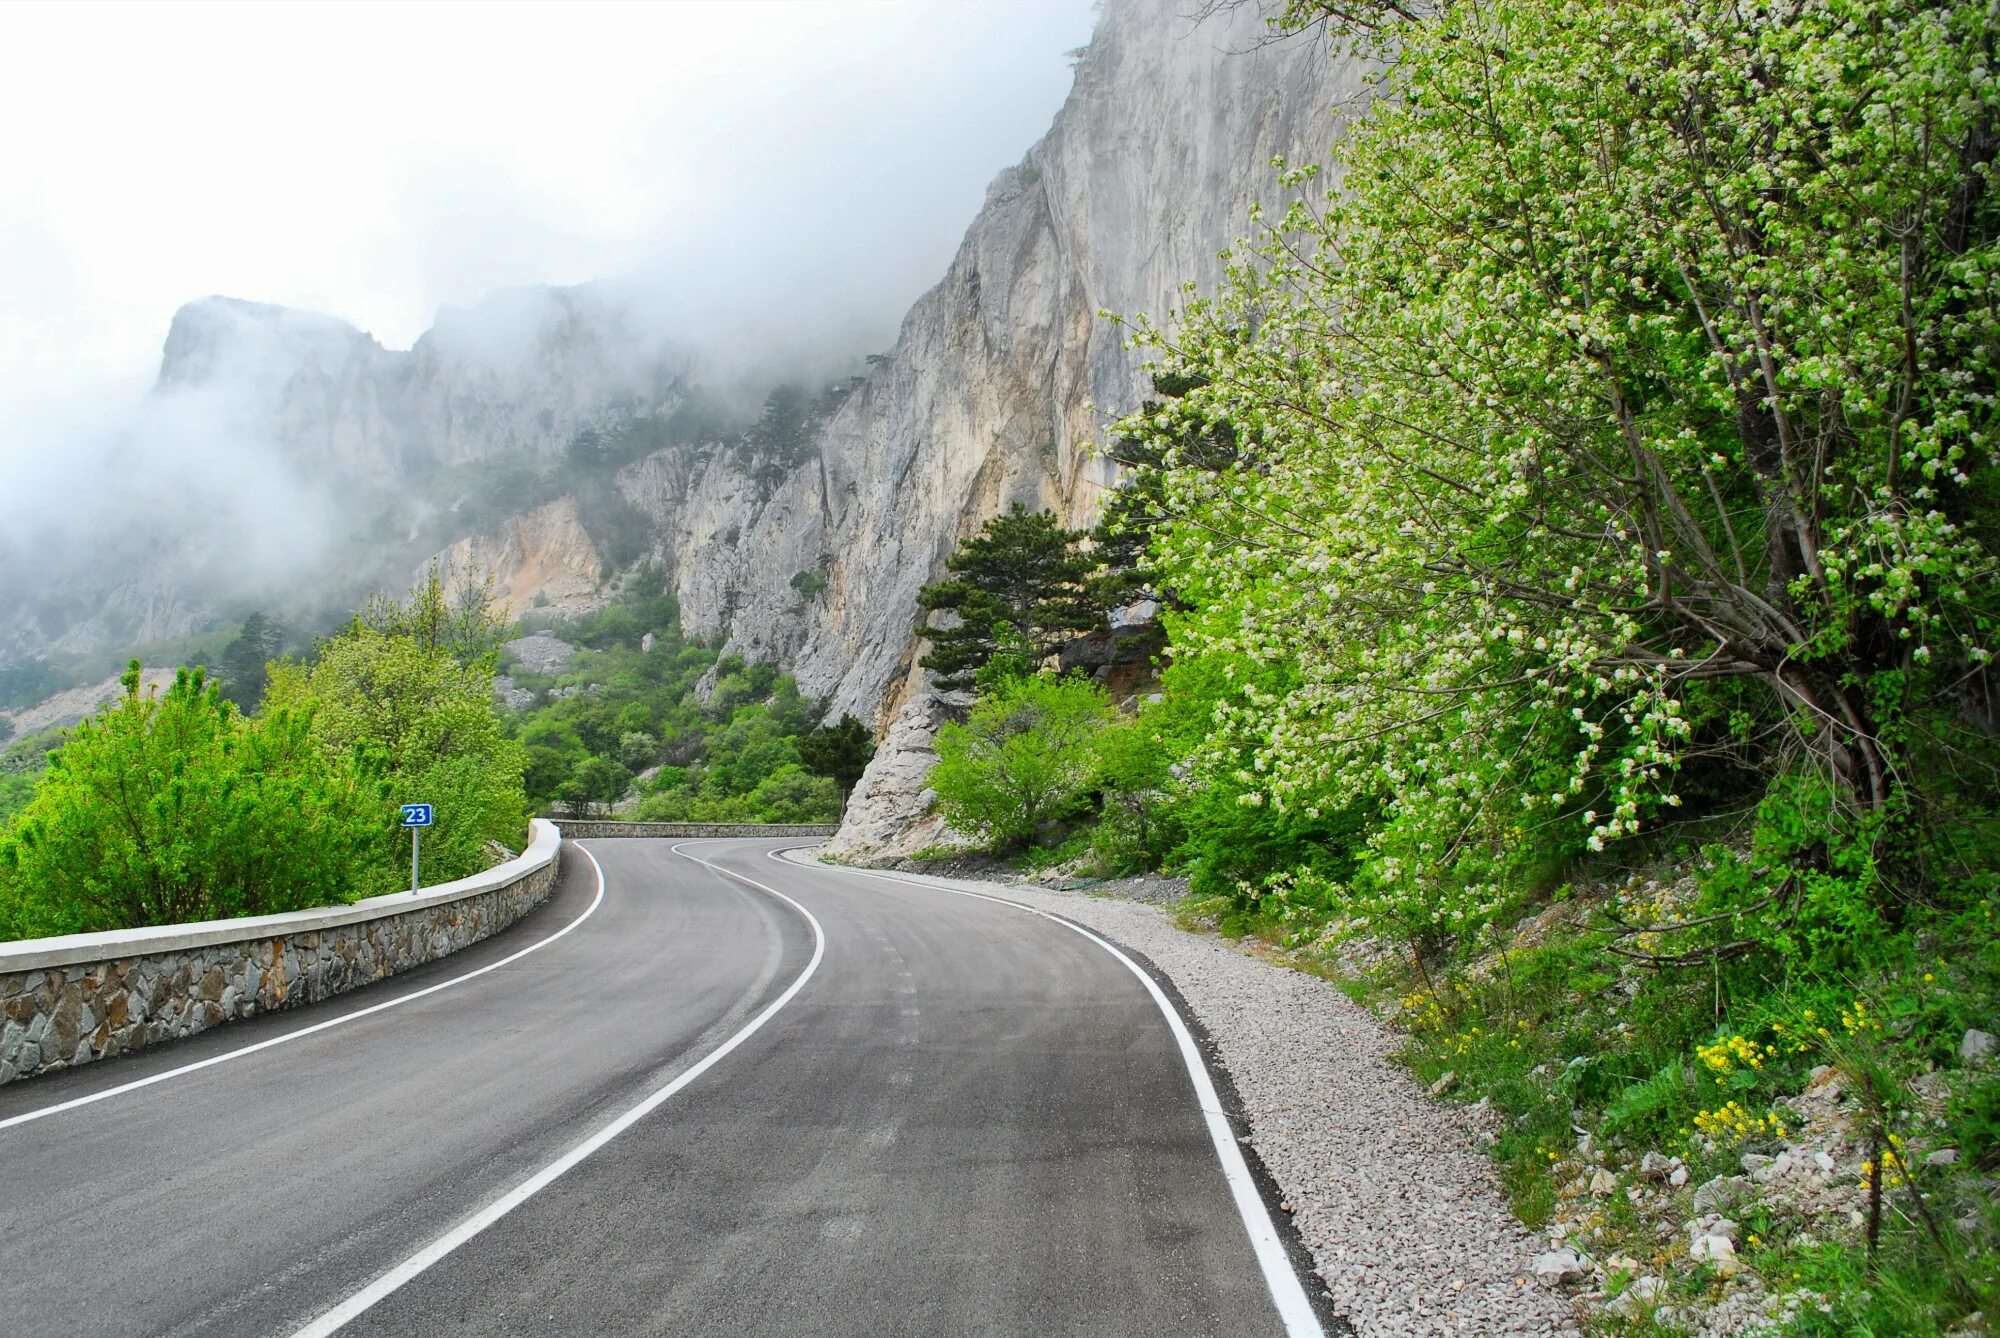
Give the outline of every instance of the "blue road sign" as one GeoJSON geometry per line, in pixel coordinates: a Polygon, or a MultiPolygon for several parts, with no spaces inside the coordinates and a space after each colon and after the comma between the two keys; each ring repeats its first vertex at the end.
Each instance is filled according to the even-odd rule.
{"type": "Polygon", "coordinates": [[[408,827],[426,827],[434,824],[432,805],[426,804],[401,804],[401,825],[408,827]]]}

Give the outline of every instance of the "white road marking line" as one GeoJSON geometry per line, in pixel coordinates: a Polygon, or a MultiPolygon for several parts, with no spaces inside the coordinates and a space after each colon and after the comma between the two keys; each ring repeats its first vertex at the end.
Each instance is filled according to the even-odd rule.
{"type": "MultiPolygon", "coordinates": [[[[1092,941],[1123,963],[1149,992],[1174,1035],[1239,1214],[1289,1338],[1324,1338],[1324,1332],[1259,1192],[1192,1035],[1174,1007],[1153,978],[1112,943],[1080,925],[1012,899],[877,872],[816,863],[807,867],[900,883],[929,890],[994,902],[1049,920],[1092,941]]],[[[783,860],[782,851],[769,851],[767,857],[783,860]]]]}
{"type": "Polygon", "coordinates": [[[779,997],[709,1054],[530,1178],[464,1220],[336,1306],[324,1312],[296,1331],[292,1338],[326,1338],[454,1252],[617,1137],[697,1079],[751,1037],[795,997],[815,973],[824,955],[825,937],[820,923],[803,905],[775,889],[686,853],[678,843],[671,850],[687,859],[780,899],[803,916],[813,931],[814,949],[808,964],[779,997]]]}
{"type": "Polygon", "coordinates": [[[499,969],[558,940],[577,928],[596,911],[604,899],[605,889],[601,867],[587,849],[577,846],[597,871],[597,895],[580,915],[553,934],[500,960],[452,978],[396,998],[211,1057],[73,1099],[0,1120],[0,1131],[98,1102],[253,1054],[340,1026],[428,996],[499,969]]]}

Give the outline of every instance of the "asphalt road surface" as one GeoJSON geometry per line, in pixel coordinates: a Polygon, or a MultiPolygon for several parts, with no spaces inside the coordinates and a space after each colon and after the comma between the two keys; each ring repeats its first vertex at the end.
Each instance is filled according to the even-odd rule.
{"type": "Polygon", "coordinates": [[[1144,981],[1107,947],[1048,918],[986,900],[768,857],[787,842],[603,840],[565,848],[562,882],[546,904],[503,933],[451,958],[317,1007],[257,1019],[112,1063],[0,1088],[0,1331],[12,1338],[59,1334],[1251,1335],[1318,1332],[1261,1204],[1225,1160],[1174,1029],[1144,981]],[[297,1038],[189,1071],[186,1066],[294,1034],[297,1038]]]}

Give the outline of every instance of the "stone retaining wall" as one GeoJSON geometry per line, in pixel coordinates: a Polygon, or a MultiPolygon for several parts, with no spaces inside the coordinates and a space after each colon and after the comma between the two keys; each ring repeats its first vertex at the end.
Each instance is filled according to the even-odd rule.
{"type": "Polygon", "coordinates": [[[610,820],[580,820],[555,818],[567,840],[630,837],[719,838],[736,837],[829,837],[838,829],[833,824],[752,824],[637,822],[610,820]]]}
{"type": "Polygon", "coordinates": [[[500,930],[545,899],[555,882],[561,834],[552,824],[537,819],[528,849],[514,860],[478,875],[412,894],[401,893],[344,905],[269,916],[0,943],[0,1082],[68,1068],[190,1035],[231,1020],[318,1001],[457,951],[500,930]]]}

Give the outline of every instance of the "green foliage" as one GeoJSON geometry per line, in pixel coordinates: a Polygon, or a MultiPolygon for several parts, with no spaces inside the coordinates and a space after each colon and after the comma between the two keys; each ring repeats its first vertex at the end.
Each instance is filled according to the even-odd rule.
{"type": "Polygon", "coordinates": [[[819,722],[820,705],[801,696],[794,681],[770,664],[750,664],[737,655],[718,661],[714,652],[681,636],[674,599],[660,591],[661,573],[641,568],[615,603],[559,629],[562,636],[583,648],[560,677],[544,678],[513,667],[514,682],[550,699],[510,720],[509,729],[525,750],[525,790],[531,805],[578,813],[603,812],[637,792],[636,816],[654,821],[828,821],[839,811],[839,792],[800,771],[803,741],[819,722]],[[715,675],[706,704],[696,693],[703,677],[715,675]],[[650,652],[638,649],[649,632],[656,638],[650,652]]]}
{"type": "Polygon", "coordinates": [[[1106,725],[1095,740],[1103,809],[1088,839],[1095,865],[1106,875],[1126,875],[1158,869],[1184,831],[1169,803],[1174,755],[1163,746],[1163,734],[1145,714],[1106,725]]]}
{"type": "Polygon", "coordinates": [[[253,612],[244,621],[237,634],[223,650],[217,662],[223,693],[245,713],[253,712],[261,701],[267,684],[267,665],[285,652],[288,631],[281,625],[261,612],[253,612]]]}
{"type": "Polygon", "coordinates": [[[1997,594],[1987,491],[1993,460],[1994,240],[2000,209],[1985,188],[1997,92],[1979,64],[1996,35],[1991,12],[1904,0],[1759,11],[1703,2],[1661,19],[1643,6],[1508,0],[1443,7],[1384,42],[1330,17],[1384,59],[1385,97],[1338,148],[1343,194],[1299,201],[1168,334],[1139,326],[1181,391],[1119,426],[1143,488],[1172,519],[1155,541],[1161,582],[1199,610],[1177,651],[1238,656],[1294,674],[1284,692],[1223,703],[1217,745],[1249,757],[1250,801],[1310,813],[1378,803],[1361,870],[1380,905],[1445,936],[1477,930],[1536,865],[1628,837],[1690,800],[1740,806],[1776,786],[1816,786],[1812,836],[1774,873],[1851,923],[1989,864],[1992,748],[1982,726],[1997,594]],[[1919,821],[1952,808],[1980,818],[1970,825],[1919,821]]]}
{"type": "MultiPolygon", "coordinates": [[[[272,707],[311,715],[313,739],[331,756],[377,756],[396,803],[432,803],[437,824],[424,835],[425,871],[435,882],[466,876],[489,866],[488,841],[516,850],[523,844],[527,807],[522,778],[528,760],[521,745],[506,737],[493,707],[493,661],[500,634],[480,604],[444,601],[434,572],[404,603],[380,598],[344,632],[320,643],[314,663],[274,665],[266,698],[272,707]]],[[[391,867],[408,855],[394,828],[383,832],[380,858],[391,867]]]]}
{"type": "Polygon", "coordinates": [[[741,803],[741,820],[780,823],[802,823],[825,822],[840,803],[839,793],[832,778],[812,775],[796,764],[787,763],[780,765],[759,781],[741,803]]]}
{"type": "Polygon", "coordinates": [[[48,756],[68,738],[68,730],[49,730],[15,740],[0,752],[0,830],[4,830],[4,824],[25,807],[33,796],[37,781],[46,770],[48,756]]]}
{"type": "Polygon", "coordinates": [[[938,761],[929,776],[941,811],[954,828],[1002,846],[1020,847],[1035,838],[1043,826],[1075,815],[1085,807],[1101,772],[1096,743],[1109,722],[1109,704],[1102,690],[1083,679],[1033,676],[1011,681],[975,704],[965,724],[947,724],[937,737],[938,761]]]}
{"type": "Polygon", "coordinates": [[[828,587],[829,581],[826,571],[822,568],[815,570],[803,570],[795,573],[789,583],[791,587],[800,597],[802,601],[809,603],[828,587]]]}
{"type": "Polygon", "coordinates": [[[875,751],[872,733],[852,715],[844,715],[837,723],[820,726],[798,740],[797,750],[805,769],[815,775],[831,779],[835,784],[842,803],[863,774],[875,751]]]}
{"type": "Polygon", "coordinates": [[[408,641],[426,657],[445,656],[467,666],[493,667],[508,628],[491,613],[494,600],[490,579],[482,583],[467,582],[447,588],[439,562],[433,562],[405,599],[378,592],[355,617],[343,637],[357,639],[367,632],[385,640],[408,641]]]}
{"type": "Polygon", "coordinates": [[[931,645],[922,662],[947,689],[972,686],[977,671],[1002,650],[1017,649],[1031,670],[1075,636],[1102,625],[1105,611],[1093,596],[1090,580],[1097,563],[1081,546],[1084,534],[1063,528],[1051,512],[1030,512],[1017,502],[1010,510],[989,520],[979,535],[963,540],[947,561],[948,579],[925,587],[919,592],[920,625],[931,645]],[[932,625],[940,612],[956,616],[949,625],[932,625]]]}
{"type": "Polygon", "coordinates": [[[81,724],[54,754],[32,800],[0,840],[0,937],[29,937],[277,912],[350,899],[389,889],[388,869],[371,859],[390,824],[381,779],[371,757],[330,754],[312,744],[310,713],[280,707],[252,721],[239,714],[201,670],[181,670],[164,695],[140,694],[138,661],[131,662],[124,699],[81,724]]]}

